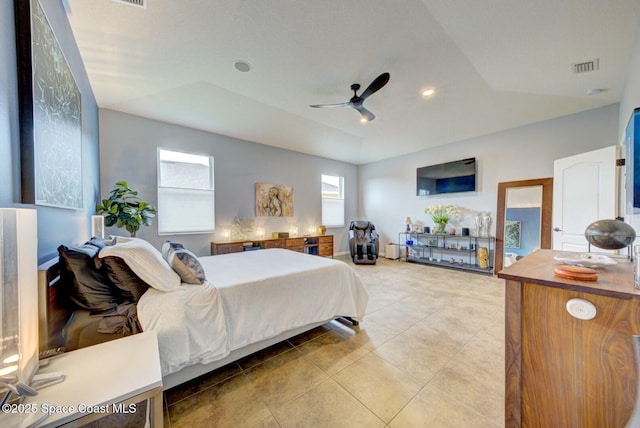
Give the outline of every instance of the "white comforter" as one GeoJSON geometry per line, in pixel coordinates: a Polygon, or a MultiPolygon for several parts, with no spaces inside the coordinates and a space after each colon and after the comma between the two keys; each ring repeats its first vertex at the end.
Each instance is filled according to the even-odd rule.
{"type": "Polygon", "coordinates": [[[144,330],[155,330],[158,334],[162,372],[164,376],[196,363],[204,364],[223,358],[231,351],[261,340],[273,337],[285,331],[340,316],[349,316],[362,320],[368,300],[368,295],[362,282],[352,268],[340,261],[278,249],[270,249],[199,258],[206,272],[207,283],[201,286],[185,285],[178,291],[166,292],[150,289],[142,296],[137,306],[139,320],[144,330]]]}

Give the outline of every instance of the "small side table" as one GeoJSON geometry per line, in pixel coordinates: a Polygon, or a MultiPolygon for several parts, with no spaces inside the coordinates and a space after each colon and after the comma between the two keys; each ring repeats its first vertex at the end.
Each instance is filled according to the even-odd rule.
{"type": "Polygon", "coordinates": [[[46,387],[38,391],[38,395],[26,398],[23,404],[36,404],[39,409],[56,410],[40,423],[42,427],[53,427],[68,423],[72,426],[79,426],[117,412],[130,413],[141,410],[136,408],[135,404],[149,398],[151,427],[163,427],[162,381],[156,332],[144,332],[115,340],[66,353],[50,358],[48,364],[40,369],[39,373],[62,372],[66,379],[61,383],[46,387]]]}

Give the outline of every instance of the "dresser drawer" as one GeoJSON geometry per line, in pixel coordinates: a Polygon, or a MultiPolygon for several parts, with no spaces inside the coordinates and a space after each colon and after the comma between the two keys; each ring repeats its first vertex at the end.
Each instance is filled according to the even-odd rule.
{"type": "Polygon", "coordinates": [[[243,251],[243,245],[240,241],[239,243],[233,242],[235,243],[215,243],[211,245],[212,255],[216,255],[234,253],[243,251]]]}
{"type": "Polygon", "coordinates": [[[332,243],[328,244],[320,244],[318,254],[321,256],[333,256],[333,247],[332,243]]]}
{"type": "Polygon", "coordinates": [[[287,249],[291,249],[294,247],[304,247],[305,242],[304,238],[300,237],[301,238],[290,238],[286,239],[286,247],[287,249]]]}
{"type": "Polygon", "coordinates": [[[328,244],[333,245],[333,235],[328,235],[330,236],[320,236],[318,237],[318,241],[320,245],[324,244],[328,244]]]}
{"type": "Polygon", "coordinates": [[[286,248],[286,241],[283,239],[276,239],[274,240],[268,240],[264,241],[264,247],[265,249],[274,248],[286,248]]]}

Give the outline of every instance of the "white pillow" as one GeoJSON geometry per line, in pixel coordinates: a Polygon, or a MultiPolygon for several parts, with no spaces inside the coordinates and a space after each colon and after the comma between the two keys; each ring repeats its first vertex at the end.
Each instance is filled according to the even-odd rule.
{"type": "Polygon", "coordinates": [[[179,289],[181,285],[181,280],[179,276],[168,264],[163,258],[161,253],[148,242],[138,238],[134,238],[122,243],[104,247],[99,253],[99,258],[110,257],[120,257],[138,277],[154,288],[160,291],[173,291],[179,289]]]}

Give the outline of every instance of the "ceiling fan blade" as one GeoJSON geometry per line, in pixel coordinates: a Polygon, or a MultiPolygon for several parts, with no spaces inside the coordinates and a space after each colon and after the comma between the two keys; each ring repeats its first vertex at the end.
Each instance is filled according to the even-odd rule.
{"type": "Polygon", "coordinates": [[[355,105],[354,108],[359,111],[363,118],[368,122],[374,120],[376,116],[370,111],[364,107],[360,104],[361,105],[355,105]]]}
{"type": "Polygon", "coordinates": [[[359,97],[363,101],[368,97],[379,90],[387,84],[390,78],[390,73],[386,72],[377,77],[364,91],[359,97]]]}
{"type": "Polygon", "coordinates": [[[351,102],[345,102],[343,103],[331,104],[311,105],[310,106],[310,107],[317,108],[323,108],[342,107],[351,107],[353,106],[351,102]]]}

